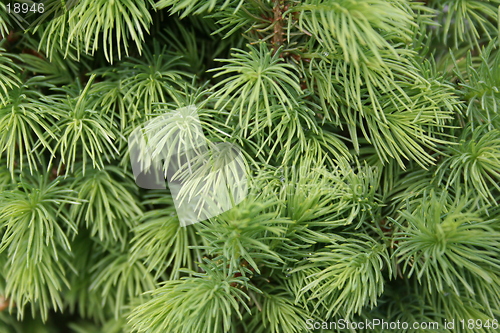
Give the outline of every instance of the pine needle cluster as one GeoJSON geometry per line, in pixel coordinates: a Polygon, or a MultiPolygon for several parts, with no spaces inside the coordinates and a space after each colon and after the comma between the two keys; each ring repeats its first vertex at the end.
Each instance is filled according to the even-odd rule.
{"type": "MultiPolygon", "coordinates": [[[[500,0],[79,0],[46,0],[44,14],[31,9],[37,1],[0,1],[0,265],[0,332],[149,333],[330,332],[345,331],[320,324],[342,321],[439,322],[435,332],[497,332],[500,313],[500,57],[498,41],[500,0]],[[227,143],[240,147],[250,190],[246,198],[228,211],[187,227],[180,223],[171,189],[142,190],[134,181],[128,142],[130,134],[145,123],[162,134],[150,142],[153,151],[162,151],[165,139],[186,144],[195,139],[192,129],[201,124],[206,144],[227,143]],[[28,4],[28,13],[14,7],[15,2],[28,4]],[[454,330],[443,324],[454,320],[454,330]],[[174,117],[162,123],[167,112],[174,117]],[[182,112],[191,109],[197,117],[182,112]]],[[[393,332],[424,332],[411,326],[393,332]]],[[[207,183],[218,183],[208,172],[207,183]]],[[[384,332],[380,325],[367,332],[384,332]]]]}

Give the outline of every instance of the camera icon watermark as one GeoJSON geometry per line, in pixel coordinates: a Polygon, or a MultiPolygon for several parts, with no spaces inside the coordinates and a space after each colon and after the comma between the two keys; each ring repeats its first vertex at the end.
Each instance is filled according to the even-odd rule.
{"type": "Polygon", "coordinates": [[[245,160],[238,147],[231,143],[213,143],[208,141],[204,135],[198,115],[196,106],[191,105],[170,112],[150,120],[132,132],[128,140],[128,145],[133,173],[137,185],[146,189],[164,189],[167,181],[174,202],[181,226],[185,226],[199,222],[220,214],[230,209],[242,201],[248,195],[247,168],[245,160]]]}

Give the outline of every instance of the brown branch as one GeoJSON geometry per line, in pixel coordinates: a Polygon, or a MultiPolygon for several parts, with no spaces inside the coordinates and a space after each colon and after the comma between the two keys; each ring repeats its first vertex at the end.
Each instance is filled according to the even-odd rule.
{"type": "Polygon", "coordinates": [[[272,42],[274,53],[276,53],[279,48],[283,43],[284,39],[283,38],[283,18],[282,14],[284,9],[284,0],[274,0],[273,14],[274,14],[273,22],[274,26],[274,31],[273,35],[272,42]]]}

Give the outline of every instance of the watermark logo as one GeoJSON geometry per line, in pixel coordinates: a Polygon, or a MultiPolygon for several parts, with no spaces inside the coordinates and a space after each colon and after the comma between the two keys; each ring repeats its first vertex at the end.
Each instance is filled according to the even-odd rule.
{"type": "Polygon", "coordinates": [[[162,189],[166,187],[165,179],[172,195],[181,226],[185,226],[199,222],[227,211],[243,200],[248,194],[246,163],[238,147],[230,143],[213,143],[208,141],[204,135],[198,115],[196,106],[191,105],[154,118],[134,130],[129,137],[128,145],[133,173],[137,185],[146,189],[162,189]]]}

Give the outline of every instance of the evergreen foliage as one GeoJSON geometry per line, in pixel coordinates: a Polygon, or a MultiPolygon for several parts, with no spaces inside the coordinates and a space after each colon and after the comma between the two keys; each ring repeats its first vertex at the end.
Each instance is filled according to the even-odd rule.
{"type": "MultiPolygon", "coordinates": [[[[31,13],[29,26],[22,25],[23,13],[13,13],[15,1],[3,0],[0,8],[0,332],[148,333],[183,332],[253,332],[292,333],[311,332],[310,322],[383,320],[387,322],[440,322],[437,332],[497,332],[500,315],[500,58],[498,41],[500,1],[496,0],[146,0],[45,0],[45,13],[31,13]],[[127,138],[140,125],[157,135],[150,137],[153,154],[161,156],[165,142],[186,144],[204,139],[213,150],[220,141],[240,146],[245,162],[241,167],[248,172],[249,196],[226,212],[193,225],[181,226],[170,189],[145,190],[134,183],[127,138]],[[199,120],[205,137],[195,130],[199,120]],[[442,325],[455,320],[454,330],[442,325]]],[[[210,169],[199,169],[208,184],[218,183],[210,169]]],[[[183,195],[192,195],[199,187],[193,184],[183,195]]],[[[424,332],[410,327],[395,332],[424,332]]],[[[320,327],[317,332],[343,331],[320,327]]],[[[366,332],[383,332],[381,325],[366,332]]]]}

